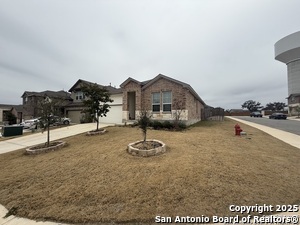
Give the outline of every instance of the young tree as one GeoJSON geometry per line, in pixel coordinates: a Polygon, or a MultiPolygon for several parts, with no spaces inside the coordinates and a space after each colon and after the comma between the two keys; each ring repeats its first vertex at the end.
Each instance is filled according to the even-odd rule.
{"type": "Polygon", "coordinates": [[[143,133],[143,140],[144,144],[146,142],[147,134],[147,129],[150,124],[152,115],[151,114],[149,111],[143,109],[143,110],[140,111],[138,122],[139,128],[141,128],[143,133]]]}
{"type": "Polygon", "coordinates": [[[179,125],[181,120],[181,116],[184,109],[184,102],[178,99],[174,99],[173,109],[174,109],[173,117],[174,119],[174,126],[177,131],[179,129],[179,125]]]}
{"type": "Polygon", "coordinates": [[[95,83],[96,84],[89,84],[83,85],[82,84],[81,89],[84,94],[86,98],[83,102],[87,109],[83,111],[90,113],[90,114],[97,123],[97,126],[96,131],[100,130],[99,129],[99,117],[101,117],[106,116],[109,111],[110,106],[108,103],[114,102],[112,101],[114,100],[110,99],[110,94],[107,89],[101,87],[95,83]]]}
{"type": "Polygon", "coordinates": [[[260,102],[252,101],[254,100],[249,100],[245,102],[242,105],[243,110],[245,108],[246,108],[251,112],[257,111],[261,109],[262,108],[264,107],[260,105],[262,104],[260,102]]]}
{"type": "Polygon", "coordinates": [[[9,125],[16,124],[17,118],[12,112],[13,111],[8,111],[5,115],[7,122],[8,120],[9,125]]]}
{"type": "Polygon", "coordinates": [[[43,131],[47,130],[47,139],[46,146],[49,147],[50,143],[50,127],[51,121],[53,117],[56,113],[57,116],[59,114],[59,110],[62,105],[62,101],[56,99],[52,99],[48,97],[45,97],[45,98],[37,103],[38,115],[40,116],[39,119],[38,125],[42,128],[43,131]]]}

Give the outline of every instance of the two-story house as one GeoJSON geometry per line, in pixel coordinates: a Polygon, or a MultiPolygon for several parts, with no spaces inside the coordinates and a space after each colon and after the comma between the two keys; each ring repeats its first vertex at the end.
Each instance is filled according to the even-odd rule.
{"type": "MultiPolygon", "coordinates": [[[[81,89],[81,85],[94,84],[94,83],[80,79],[69,89],[71,98],[74,100],[68,104],[64,109],[65,111],[65,115],[70,118],[72,122],[76,123],[87,122],[91,122],[89,116],[83,112],[85,107],[83,103],[85,97],[81,89]]],[[[122,91],[120,88],[116,88],[111,86],[105,86],[98,84],[100,88],[106,88],[109,92],[111,96],[110,97],[113,101],[110,105],[109,112],[106,117],[100,117],[100,123],[113,123],[115,124],[122,123],[122,91]]]]}
{"type": "Polygon", "coordinates": [[[63,115],[64,111],[64,106],[71,102],[72,100],[69,93],[65,91],[61,90],[62,91],[52,91],[46,90],[48,91],[38,92],[33,92],[25,91],[21,97],[22,97],[23,101],[23,119],[26,119],[25,120],[38,117],[40,114],[40,109],[39,105],[41,101],[48,97],[49,98],[61,102],[60,105],[60,109],[56,109],[60,112],[59,114],[63,115]]]}

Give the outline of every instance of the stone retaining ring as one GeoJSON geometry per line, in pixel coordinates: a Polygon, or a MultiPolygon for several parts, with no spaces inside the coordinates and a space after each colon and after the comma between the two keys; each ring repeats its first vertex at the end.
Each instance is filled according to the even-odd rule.
{"type": "Polygon", "coordinates": [[[106,129],[104,129],[102,130],[95,131],[95,130],[92,131],[88,131],[86,135],[88,136],[99,135],[104,134],[106,131],[106,129]]]}
{"type": "Polygon", "coordinates": [[[66,142],[62,141],[53,141],[55,142],[59,143],[58,144],[54,146],[44,147],[36,149],[33,149],[37,147],[35,146],[31,147],[26,149],[26,154],[33,155],[37,154],[44,153],[57,150],[60,149],[65,146],[66,142]]]}
{"type": "Polygon", "coordinates": [[[139,149],[132,146],[134,145],[143,142],[143,140],[142,140],[135,142],[129,144],[127,149],[129,154],[133,155],[134,156],[139,156],[146,157],[153,156],[165,153],[166,151],[166,144],[158,140],[152,139],[146,140],[148,142],[157,142],[161,144],[161,146],[151,149],[147,150],[139,149]]]}

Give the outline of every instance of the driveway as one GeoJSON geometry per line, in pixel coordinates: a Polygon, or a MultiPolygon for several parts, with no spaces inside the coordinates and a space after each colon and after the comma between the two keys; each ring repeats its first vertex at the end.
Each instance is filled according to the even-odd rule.
{"type": "MultiPolygon", "coordinates": [[[[0,144],[0,154],[17,150],[36,145],[47,142],[47,132],[37,132],[37,133],[25,136],[18,137],[5,141],[1,141],[0,144]]],[[[84,124],[80,124],[74,125],[52,130],[50,132],[50,141],[56,140],[64,138],[82,133],[96,129],[96,123],[86,123],[84,124]]],[[[99,127],[106,127],[115,124],[108,124],[100,123],[99,127]]]]}
{"type": "Polygon", "coordinates": [[[232,118],[237,118],[243,120],[263,125],[277,129],[289,132],[295,134],[300,135],[300,121],[294,120],[278,120],[266,118],[265,117],[261,118],[245,116],[235,116],[232,118]]]}

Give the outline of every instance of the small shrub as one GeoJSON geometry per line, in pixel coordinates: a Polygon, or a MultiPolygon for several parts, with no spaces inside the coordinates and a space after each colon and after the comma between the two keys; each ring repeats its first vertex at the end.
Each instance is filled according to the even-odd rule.
{"type": "Polygon", "coordinates": [[[158,130],[162,128],[163,127],[161,123],[161,122],[154,120],[153,123],[153,125],[152,125],[155,130],[158,130]]]}
{"type": "Polygon", "coordinates": [[[135,127],[139,125],[139,123],[135,121],[134,123],[129,126],[134,127],[135,127]]]}
{"type": "Polygon", "coordinates": [[[150,120],[148,125],[149,127],[153,127],[153,120],[150,120]]]}
{"type": "Polygon", "coordinates": [[[174,125],[169,121],[167,120],[162,123],[163,128],[168,129],[170,130],[174,128],[174,125]]]}
{"type": "Polygon", "coordinates": [[[183,130],[187,128],[187,125],[185,123],[181,122],[177,124],[179,125],[178,126],[179,130],[183,130]]]}

